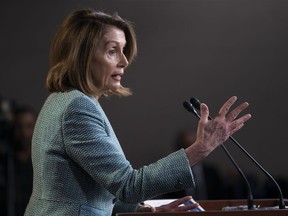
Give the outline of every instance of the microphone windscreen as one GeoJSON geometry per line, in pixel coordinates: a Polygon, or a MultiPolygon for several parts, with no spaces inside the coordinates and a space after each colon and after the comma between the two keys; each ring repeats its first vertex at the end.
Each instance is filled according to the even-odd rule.
{"type": "Polygon", "coordinates": [[[183,104],[184,107],[187,111],[192,112],[193,112],[193,108],[191,104],[192,103],[187,102],[189,101],[184,101],[183,104]]]}
{"type": "Polygon", "coordinates": [[[194,97],[190,99],[190,101],[195,108],[199,110],[200,110],[200,106],[201,102],[196,98],[195,99],[194,97]]]}

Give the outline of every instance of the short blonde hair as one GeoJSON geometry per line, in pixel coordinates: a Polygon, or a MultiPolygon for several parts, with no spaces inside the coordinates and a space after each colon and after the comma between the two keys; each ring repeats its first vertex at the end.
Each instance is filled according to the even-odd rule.
{"type": "MultiPolygon", "coordinates": [[[[73,89],[77,89],[88,95],[103,95],[107,96],[113,94],[124,96],[130,95],[131,93],[130,89],[122,86],[115,91],[96,88],[92,77],[91,62],[98,42],[103,36],[107,27],[110,26],[114,26],[124,31],[126,39],[126,45],[124,50],[124,54],[130,64],[135,57],[137,52],[136,35],[131,23],[117,15],[110,15],[102,12],[98,12],[92,9],[82,9],[73,12],[67,16],[56,33],[52,43],[50,57],[50,66],[46,82],[47,87],[50,92],[63,92],[73,89]]],[[[99,86],[103,86],[102,82],[99,86]]]]}

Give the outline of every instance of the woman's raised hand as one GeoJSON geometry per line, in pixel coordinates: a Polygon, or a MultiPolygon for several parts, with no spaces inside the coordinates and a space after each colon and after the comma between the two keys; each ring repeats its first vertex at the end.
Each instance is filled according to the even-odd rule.
{"type": "Polygon", "coordinates": [[[226,101],[219,111],[218,115],[212,120],[208,119],[209,114],[209,110],[206,104],[201,103],[200,108],[201,117],[198,124],[196,140],[192,145],[185,150],[191,166],[193,165],[205,157],[209,154],[216,148],[223,143],[234,133],[243,127],[244,123],[251,118],[251,114],[246,114],[238,119],[237,116],[250,105],[246,102],[239,105],[231,111],[230,110],[231,106],[236,102],[237,98],[235,95],[226,101]]]}

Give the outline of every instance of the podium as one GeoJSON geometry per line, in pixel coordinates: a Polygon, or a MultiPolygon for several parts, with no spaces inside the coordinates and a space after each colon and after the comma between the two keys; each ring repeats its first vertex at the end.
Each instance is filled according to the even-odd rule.
{"type": "MultiPolygon", "coordinates": [[[[206,210],[202,212],[166,212],[146,213],[148,212],[138,213],[135,212],[131,213],[120,213],[116,215],[121,216],[142,216],[140,215],[147,216],[191,216],[195,215],[206,216],[260,216],[284,216],[284,215],[288,216],[288,209],[268,209],[270,208],[265,209],[265,207],[273,207],[279,205],[279,199],[254,199],[254,205],[259,208],[256,210],[222,210],[223,207],[232,207],[236,206],[247,205],[247,200],[197,200],[197,202],[206,210]]],[[[288,205],[288,199],[284,199],[285,205],[288,205]]]]}

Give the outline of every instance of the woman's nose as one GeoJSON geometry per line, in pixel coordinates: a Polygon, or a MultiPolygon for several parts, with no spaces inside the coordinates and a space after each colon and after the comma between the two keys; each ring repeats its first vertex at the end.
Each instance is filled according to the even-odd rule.
{"type": "Polygon", "coordinates": [[[127,67],[129,63],[124,53],[122,53],[120,58],[119,65],[119,66],[123,68],[127,67]]]}

